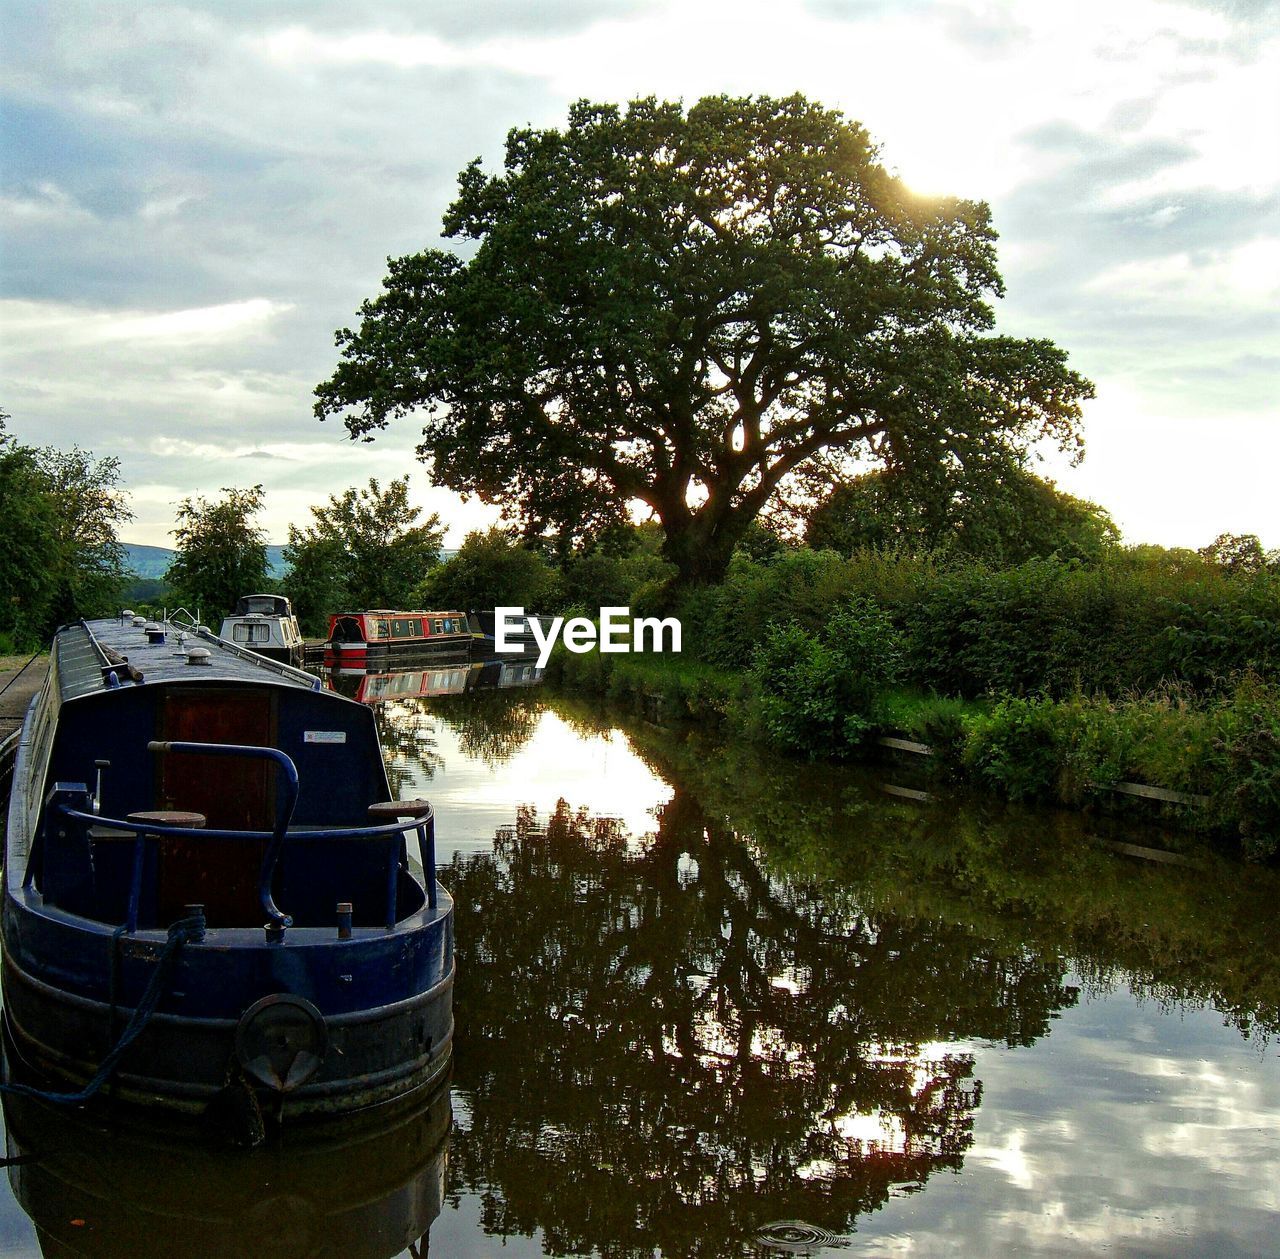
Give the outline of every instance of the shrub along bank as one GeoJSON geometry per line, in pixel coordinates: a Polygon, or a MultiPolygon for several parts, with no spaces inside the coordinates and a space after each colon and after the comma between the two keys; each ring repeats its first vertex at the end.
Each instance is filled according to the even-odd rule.
{"type": "Polygon", "coordinates": [[[845,759],[861,755],[875,735],[900,732],[933,746],[942,771],[1010,798],[1086,806],[1110,797],[1115,784],[1135,781],[1198,798],[1181,813],[1196,828],[1237,836],[1247,856],[1264,857],[1280,849],[1280,581],[1273,575],[1231,576],[1192,555],[1122,553],[1092,567],[1041,559],[1005,571],[864,552],[851,558],[802,549],[764,563],[740,560],[722,586],[687,594],[676,610],[684,625],[684,656],[555,655],[552,674],[571,687],[660,705],[665,713],[721,721],[737,732],[803,757],[845,759]]]}

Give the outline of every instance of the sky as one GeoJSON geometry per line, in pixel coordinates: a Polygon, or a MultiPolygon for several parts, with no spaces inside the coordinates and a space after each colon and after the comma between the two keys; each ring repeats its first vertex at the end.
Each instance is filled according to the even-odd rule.
{"type": "Polygon", "coordinates": [[[303,0],[166,3],[0,0],[0,402],[18,439],[118,457],[135,514],[124,539],[168,546],[177,502],[227,486],[266,486],[265,530],[277,543],[333,492],[410,472],[413,500],[448,524],[447,547],[494,520],[494,511],[431,486],[413,454],[419,427],[404,420],[369,444],[350,444],[341,425],[312,417],[312,390],[337,364],[333,336],[381,286],[386,258],[441,245],[440,222],[462,168],[477,156],[496,171],[510,127],[563,125],[571,101],[802,93],[865,124],[889,167],[920,191],[981,198],[992,206],[1007,294],[998,307],[998,332],[1052,338],[1098,386],[1085,418],[1086,460],[1076,468],[1055,456],[1043,468],[1064,488],[1107,506],[1129,542],[1202,547],[1223,531],[1255,533],[1280,548],[1280,408],[1280,3],[1275,0],[762,0],[303,0]]]}

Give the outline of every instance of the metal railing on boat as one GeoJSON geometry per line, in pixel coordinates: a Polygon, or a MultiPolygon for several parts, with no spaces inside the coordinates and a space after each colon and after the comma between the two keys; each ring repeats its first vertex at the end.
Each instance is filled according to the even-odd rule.
{"type": "MultiPolygon", "coordinates": [[[[397,919],[399,873],[408,856],[404,837],[412,830],[416,835],[428,907],[439,907],[435,872],[435,824],[433,807],[425,800],[379,802],[369,807],[371,816],[398,819],[369,826],[295,829],[289,827],[298,792],[298,775],[292,759],[277,749],[237,745],[152,741],[147,745],[152,752],[251,757],[276,761],[285,785],[285,804],[272,831],[261,831],[199,828],[201,840],[268,841],[259,874],[259,900],[268,920],[264,927],[270,940],[279,941],[293,920],[275,905],[271,889],[282,852],[290,838],[305,839],[308,843],[343,840],[389,840],[399,835],[400,843],[388,843],[385,928],[394,929],[397,919]]],[[[129,934],[136,932],[140,908],[143,867],[147,841],[168,837],[192,838],[192,824],[168,825],[144,815],[121,818],[106,817],[93,808],[94,800],[86,785],[57,783],[49,805],[63,816],[89,826],[133,835],[135,847],[125,928],[129,934]],[[87,810],[73,806],[75,799],[91,805],[87,810]]],[[[42,856],[41,836],[32,847],[24,877],[24,887],[33,884],[42,856]]]]}

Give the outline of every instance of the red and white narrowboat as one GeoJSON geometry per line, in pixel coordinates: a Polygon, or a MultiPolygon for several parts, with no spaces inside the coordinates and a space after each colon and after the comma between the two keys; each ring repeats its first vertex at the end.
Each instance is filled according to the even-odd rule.
{"type": "Polygon", "coordinates": [[[429,653],[448,651],[461,652],[469,649],[474,635],[466,614],[459,611],[406,611],[377,609],[358,612],[337,613],[330,617],[325,663],[330,666],[357,665],[429,653]]]}

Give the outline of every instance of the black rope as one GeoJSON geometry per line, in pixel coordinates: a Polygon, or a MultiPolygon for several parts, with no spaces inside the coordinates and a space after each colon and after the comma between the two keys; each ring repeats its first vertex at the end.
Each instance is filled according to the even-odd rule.
{"type": "Polygon", "coordinates": [[[168,929],[166,943],[141,999],[133,1012],[118,1041],[102,1061],[94,1076],[78,1093],[65,1093],[48,1091],[17,1083],[0,1083],[0,1092],[29,1097],[59,1105],[80,1105],[91,1099],[108,1080],[124,1054],[143,1031],[159,1003],[169,967],[179,951],[190,939],[199,938],[204,925],[202,917],[188,917],[174,922],[168,929]]]}

